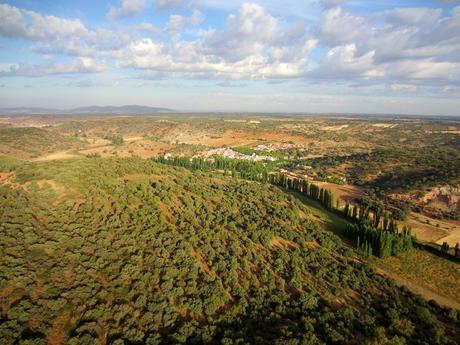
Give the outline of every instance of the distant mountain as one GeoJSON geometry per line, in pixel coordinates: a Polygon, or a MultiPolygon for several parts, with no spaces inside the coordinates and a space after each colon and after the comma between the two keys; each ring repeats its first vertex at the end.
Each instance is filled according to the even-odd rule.
{"type": "Polygon", "coordinates": [[[63,110],[46,108],[30,107],[4,108],[0,108],[0,114],[5,115],[45,115],[49,114],[78,115],[145,115],[159,113],[168,113],[173,111],[172,109],[137,105],[126,105],[122,106],[92,106],[76,108],[75,109],[63,110]]]}

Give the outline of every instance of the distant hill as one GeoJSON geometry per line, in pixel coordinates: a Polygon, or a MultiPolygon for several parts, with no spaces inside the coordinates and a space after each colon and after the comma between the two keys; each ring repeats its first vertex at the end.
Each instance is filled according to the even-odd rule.
{"type": "Polygon", "coordinates": [[[130,105],[123,106],[93,106],[77,108],[70,111],[73,114],[135,114],[148,114],[157,113],[172,112],[172,110],[167,108],[153,107],[148,106],[130,105]]]}
{"type": "Polygon", "coordinates": [[[91,106],[65,110],[46,108],[28,107],[6,108],[0,108],[0,115],[46,115],[50,114],[75,115],[89,115],[93,114],[98,115],[143,115],[159,113],[168,113],[174,110],[167,108],[133,105],[125,105],[123,106],[91,106]]]}

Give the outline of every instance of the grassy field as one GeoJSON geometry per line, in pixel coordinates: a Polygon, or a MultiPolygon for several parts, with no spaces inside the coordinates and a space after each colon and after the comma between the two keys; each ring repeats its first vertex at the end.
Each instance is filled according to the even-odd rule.
{"type": "Polygon", "coordinates": [[[331,212],[327,210],[318,202],[308,198],[300,193],[294,192],[289,192],[293,195],[300,199],[303,203],[309,207],[311,211],[317,222],[318,222],[322,225],[324,229],[328,230],[341,237],[343,237],[343,232],[348,222],[343,218],[338,215],[331,212]]]}
{"type": "MultiPolygon", "coordinates": [[[[460,289],[458,283],[460,280],[460,270],[458,264],[432,254],[422,250],[413,248],[412,250],[384,259],[380,259],[373,257],[365,259],[380,273],[385,275],[395,280],[397,284],[405,286],[417,294],[421,295],[428,300],[433,299],[440,304],[460,309],[460,289]]],[[[323,228],[341,237],[346,244],[346,240],[343,236],[343,232],[348,222],[338,215],[327,210],[317,202],[310,199],[299,193],[291,193],[309,207],[314,217],[323,228]]]]}
{"type": "Polygon", "coordinates": [[[397,256],[393,256],[383,260],[375,258],[372,261],[375,266],[388,272],[390,272],[404,278],[409,283],[415,283],[421,287],[425,287],[432,292],[445,296],[456,302],[456,308],[460,308],[460,290],[459,286],[460,278],[460,268],[458,264],[437,256],[425,251],[417,249],[413,249],[397,256]]]}

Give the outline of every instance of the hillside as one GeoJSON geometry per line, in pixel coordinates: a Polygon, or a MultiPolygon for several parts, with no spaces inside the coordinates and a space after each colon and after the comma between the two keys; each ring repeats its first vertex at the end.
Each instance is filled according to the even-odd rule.
{"type": "Polygon", "coordinates": [[[58,151],[73,149],[85,146],[83,145],[85,144],[76,138],[68,136],[64,136],[55,131],[51,131],[46,129],[31,127],[21,127],[17,128],[0,128],[0,155],[6,155],[12,157],[27,159],[38,157],[42,155],[58,151]]]}
{"type": "Polygon", "coordinates": [[[24,344],[170,344],[174,343],[213,344],[455,344],[460,335],[460,326],[456,312],[427,302],[376,273],[334,235],[325,231],[317,224],[314,212],[294,197],[273,186],[224,177],[214,173],[191,172],[135,158],[61,160],[44,163],[19,162],[0,158],[0,237],[0,285],[1,309],[0,338],[7,344],[15,344],[22,340],[24,344]]]}

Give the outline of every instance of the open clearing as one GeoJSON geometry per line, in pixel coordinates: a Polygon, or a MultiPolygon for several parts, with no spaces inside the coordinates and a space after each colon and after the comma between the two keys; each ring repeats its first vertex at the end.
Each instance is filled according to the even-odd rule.
{"type": "MultiPolygon", "coordinates": [[[[434,299],[438,304],[445,306],[460,309],[460,291],[458,288],[458,281],[460,281],[460,271],[458,268],[458,264],[424,251],[413,248],[410,251],[381,260],[375,257],[370,258],[369,261],[376,270],[379,273],[395,280],[396,284],[405,286],[414,293],[420,295],[428,300],[434,299]]],[[[318,203],[309,199],[298,193],[293,193],[309,206],[311,211],[316,219],[326,230],[331,231],[340,236],[342,235],[347,222],[335,214],[326,210],[318,203]]]]}
{"type": "Polygon", "coordinates": [[[338,198],[343,203],[347,201],[350,202],[357,198],[364,196],[364,192],[363,189],[357,186],[347,185],[340,185],[332,183],[326,182],[317,182],[313,182],[320,187],[325,188],[331,191],[336,199],[338,198]]]}
{"type": "Polygon", "coordinates": [[[74,153],[72,153],[68,151],[60,151],[35,158],[29,160],[37,162],[43,161],[58,160],[65,159],[80,158],[82,157],[74,153]]]}
{"type": "MultiPolygon", "coordinates": [[[[460,222],[456,221],[448,221],[433,219],[417,213],[411,212],[405,221],[399,221],[400,226],[408,226],[412,228],[412,232],[419,240],[441,244],[445,241],[451,246],[455,246],[458,241],[460,244],[460,222]]],[[[339,198],[342,204],[346,201],[351,202],[356,198],[364,196],[364,191],[360,187],[349,185],[341,185],[325,182],[315,182],[318,186],[329,189],[333,193],[335,198],[339,198]]]]}
{"type": "Polygon", "coordinates": [[[425,251],[414,248],[407,252],[384,259],[373,258],[369,259],[380,272],[394,279],[398,284],[407,286],[412,291],[423,296],[427,299],[433,299],[442,305],[456,308],[460,310],[460,289],[458,289],[458,283],[460,280],[460,271],[458,268],[458,263],[453,262],[425,251]]]}

